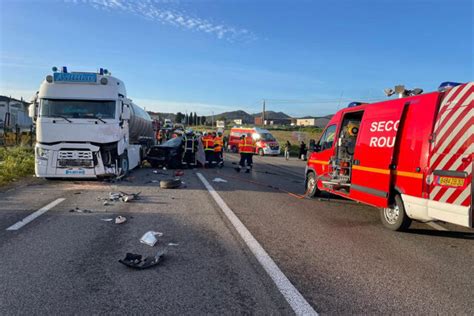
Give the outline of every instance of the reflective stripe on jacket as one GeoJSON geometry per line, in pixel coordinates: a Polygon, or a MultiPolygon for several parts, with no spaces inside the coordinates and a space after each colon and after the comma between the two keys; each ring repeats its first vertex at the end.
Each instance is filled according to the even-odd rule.
{"type": "Polygon", "coordinates": [[[216,136],[214,139],[214,143],[215,147],[214,148],[215,152],[220,152],[222,151],[223,143],[223,138],[219,136],[216,136]]]}
{"type": "Polygon", "coordinates": [[[212,136],[208,135],[207,136],[203,136],[202,139],[203,146],[205,151],[214,151],[214,140],[212,136]]]}
{"type": "Polygon", "coordinates": [[[252,137],[244,137],[239,143],[239,152],[242,153],[255,153],[255,150],[256,144],[252,137]]]}

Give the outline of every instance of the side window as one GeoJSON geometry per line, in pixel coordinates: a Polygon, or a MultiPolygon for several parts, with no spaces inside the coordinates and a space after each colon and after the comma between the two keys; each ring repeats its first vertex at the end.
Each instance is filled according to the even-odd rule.
{"type": "Polygon", "coordinates": [[[332,125],[328,127],[322,136],[319,142],[319,147],[320,145],[321,150],[325,150],[331,148],[332,148],[334,142],[336,129],[337,126],[336,125],[332,125]]]}

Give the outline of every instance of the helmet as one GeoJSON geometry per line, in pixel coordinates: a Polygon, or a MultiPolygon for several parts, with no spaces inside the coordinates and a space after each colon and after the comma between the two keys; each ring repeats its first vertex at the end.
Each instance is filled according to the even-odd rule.
{"type": "Polygon", "coordinates": [[[203,136],[207,136],[208,134],[207,130],[206,132],[205,130],[203,133],[203,136]]]}

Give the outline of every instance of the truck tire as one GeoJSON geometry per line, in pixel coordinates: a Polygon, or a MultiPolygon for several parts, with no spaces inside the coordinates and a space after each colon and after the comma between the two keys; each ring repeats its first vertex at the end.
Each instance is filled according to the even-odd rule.
{"type": "Polygon", "coordinates": [[[129,162],[127,152],[124,152],[119,158],[119,166],[121,169],[121,176],[125,176],[128,174],[129,170],[129,162]]]}
{"type": "Polygon", "coordinates": [[[264,156],[264,151],[261,147],[258,151],[259,156],[264,156]]]}
{"type": "Polygon", "coordinates": [[[401,197],[398,193],[394,198],[394,203],[390,207],[384,208],[380,210],[381,220],[384,226],[389,229],[395,231],[401,231],[406,230],[410,226],[412,221],[405,212],[405,208],[401,197]]]}
{"type": "Polygon", "coordinates": [[[320,195],[321,191],[318,189],[317,184],[315,172],[309,171],[306,177],[305,186],[305,195],[308,197],[312,198],[320,195]]]}
{"type": "Polygon", "coordinates": [[[179,179],[170,179],[166,180],[161,180],[160,183],[160,188],[168,189],[172,189],[177,188],[181,185],[181,180],[179,179]]]}

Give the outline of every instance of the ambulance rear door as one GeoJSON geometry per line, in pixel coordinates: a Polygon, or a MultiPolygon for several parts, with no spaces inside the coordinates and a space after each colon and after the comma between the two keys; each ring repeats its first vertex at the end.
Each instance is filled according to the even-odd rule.
{"type": "Polygon", "coordinates": [[[391,176],[392,170],[397,167],[393,165],[394,157],[394,153],[397,147],[397,138],[401,129],[405,110],[409,103],[406,99],[397,99],[366,106],[360,127],[353,159],[351,177],[350,198],[379,207],[387,207],[391,186],[392,177],[391,176]]]}

